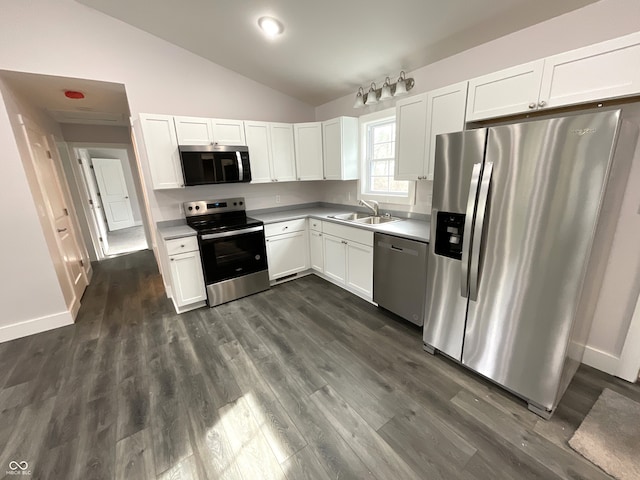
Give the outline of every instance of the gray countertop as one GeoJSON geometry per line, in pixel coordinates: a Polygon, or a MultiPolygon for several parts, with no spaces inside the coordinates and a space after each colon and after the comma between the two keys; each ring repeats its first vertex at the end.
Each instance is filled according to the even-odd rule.
{"type": "Polygon", "coordinates": [[[197,232],[186,224],[185,220],[170,220],[168,221],[159,222],[155,225],[157,226],[158,235],[165,241],[171,239],[197,235],[197,232]]]}
{"type": "Polygon", "coordinates": [[[300,208],[267,213],[253,212],[248,212],[248,215],[262,221],[266,224],[309,217],[354,227],[401,237],[422,242],[429,242],[430,234],[430,222],[421,220],[405,219],[395,222],[391,222],[381,225],[368,225],[347,221],[330,218],[331,215],[353,212],[355,208],[346,206],[344,208],[324,207],[316,206],[318,207],[300,208]]]}
{"type": "MultiPolygon", "coordinates": [[[[304,208],[296,208],[267,213],[253,212],[248,212],[249,216],[262,221],[267,224],[309,217],[317,219],[396,236],[422,242],[429,242],[430,232],[430,222],[421,220],[405,219],[395,222],[391,222],[381,225],[368,225],[330,218],[331,215],[353,212],[355,208],[345,206],[344,208],[315,206],[304,208]]],[[[196,231],[187,225],[184,220],[177,219],[157,223],[157,230],[160,237],[164,240],[197,235],[196,231]]]]}

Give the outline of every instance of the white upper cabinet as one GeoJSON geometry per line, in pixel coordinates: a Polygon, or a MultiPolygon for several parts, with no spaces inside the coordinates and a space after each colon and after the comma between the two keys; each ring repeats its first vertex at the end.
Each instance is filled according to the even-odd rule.
{"type": "Polygon", "coordinates": [[[554,107],[638,94],[640,90],[640,32],[547,58],[545,62],[540,95],[540,102],[545,102],[547,107],[554,107]]]}
{"type": "Polygon", "coordinates": [[[468,82],[465,81],[436,90],[428,92],[427,99],[427,132],[425,150],[427,156],[423,175],[428,180],[433,180],[435,158],[436,136],[442,134],[463,131],[465,124],[465,109],[467,97],[467,90],[468,82]]]}
{"type": "Polygon", "coordinates": [[[247,121],[245,123],[246,143],[249,150],[250,166],[251,169],[252,183],[263,183],[275,181],[271,171],[271,148],[269,136],[269,125],[265,122],[253,122],[247,121]]]}
{"type": "Polygon", "coordinates": [[[302,181],[309,180],[323,180],[323,175],[322,125],[321,122],[294,123],[294,134],[295,154],[297,174],[297,179],[302,181]]]}
{"type": "Polygon", "coordinates": [[[178,142],[173,117],[168,115],[140,114],[139,120],[151,175],[152,184],[154,189],[171,189],[184,187],[184,182],[178,148],[178,142]]]}
{"type": "Polygon", "coordinates": [[[188,117],[178,116],[174,117],[175,125],[179,145],[209,145],[213,143],[213,135],[210,118],[188,117]]]}
{"type": "Polygon", "coordinates": [[[514,67],[470,80],[467,107],[467,122],[539,110],[545,108],[566,106],[640,94],[640,32],[629,35],[514,67]]]}
{"type": "Polygon", "coordinates": [[[207,145],[211,144],[230,145],[246,145],[245,135],[244,121],[238,120],[214,119],[208,118],[174,116],[178,142],[181,145],[207,145]]]}
{"type": "Polygon", "coordinates": [[[324,167],[324,178],[328,180],[349,180],[358,179],[358,134],[359,122],[358,118],[350,117],[339,117],[322,123],[324,167]]]}
{"type": "Polygon", "coordinates": [[[394,177],[398,180],[433,180],[433,174],[435,155],[436,136],[440,134],[449,133],[463,130],[465,121],[465,109],[467,94],[467,81],[456,84],[398,101],[396,105],[396,160],[394,177]]]}
{"type": "Polygon", "coordinates": [[[273,178],[277,181],[292,181],[296,180],[296,167],[294,145],[294,140],[293,125],[285,123],[269,123],[269,129],[271,145],[271,157],[272,161],[271,165],[273,178]]]}
{"type": "Polygon", "coordinates": [[[469,81],[468,96],[466,115],[466,121],[472,121],[514,114],[537,109],[541,81],[543,72],[544,60],[539,60],[489,74],[469,81]]]}
{"type": "Polygon", "coordinates": [[[420,180],[424,174],[427,110],[427,94],[424,93],[397,101],[396,106],[396,159],[394,176],[396,180],[420,180]]]}
{"type": "Polygon", "coordinates": [[[294,150],[293,129],[292,124],[245,121],[246,141],[249,151],[252,179],[252,183],[261,183],[281,181],[292,181],[296,179],[294,150]]]}
{"type": "Polygon", "coordinates": [[[211,125],[214,143],[222,145],[246,145],[244,121],[239,120],[211,119],[211,125]]]}

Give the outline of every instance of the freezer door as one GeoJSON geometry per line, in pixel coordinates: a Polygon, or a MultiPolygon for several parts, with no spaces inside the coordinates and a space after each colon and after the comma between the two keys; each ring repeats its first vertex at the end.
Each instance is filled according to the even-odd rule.
{"type": "Polygon", "coordinates": [[[476,301],[471,290],[462,359],[464,364],[495,381],[540,407],[551,410],[562,371],[569,337],[579,299],[612,157],[620,111],[593,113],[489,129],[485,166],[492,165],[492,173],[485,167],[481,183],[491,187],[479,195],[476,231],[483,231],[482,241],[475,237],[473,249],[480,253],[477,266],[470,265],[470,287],[477,286],[476,301]],[[482,209],[482,198],[486,193],[487,207],[482,209]]]}
{"type": "Polygon", "coordinates": [[[436,349],[456,359],[461,360],[468,290],[466,282],[471,241],[470,234],[473,222],[478,183],[481,173],[487,133],[486,128],[466,132],[438,135],[436,142],[436,155],[433,188],[431,226],[431,240],[429,244],[429,259],[427,263],[427,294],[422,341],[431,349],[436,349]]]}

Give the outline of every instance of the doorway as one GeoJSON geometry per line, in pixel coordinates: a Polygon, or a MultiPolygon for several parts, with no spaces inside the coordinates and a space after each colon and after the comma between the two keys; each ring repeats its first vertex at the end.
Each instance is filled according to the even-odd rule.
{"type": "Polygon", "coordinates": [[[137,190],[134,174],[135,168],[132,164],[132,153],[128,145],[106,147],[102,145],[80,144],[73,144],[74,157],[78,159],[77,168],[74,172],[80,190],[85,191],[87,200],[82,206],[89,222],[97,233],[91,239],[99,259],[133,252],[149,248],[143,221],[143,211],[137,190]]]}

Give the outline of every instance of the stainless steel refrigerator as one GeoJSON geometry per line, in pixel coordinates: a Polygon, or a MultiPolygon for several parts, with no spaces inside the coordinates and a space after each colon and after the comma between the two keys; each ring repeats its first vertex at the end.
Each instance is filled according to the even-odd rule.
{"type": "Polygon", "coordinates": [[[531,410],[546,418],[551,416],[582,358],[632,157],[637,141],[637,127],[624,119],[623,109],[585,113],[437,136],[428,267],[427,294],[423,335],[425,350],[442,352],[526,400],[531,410]]]}

